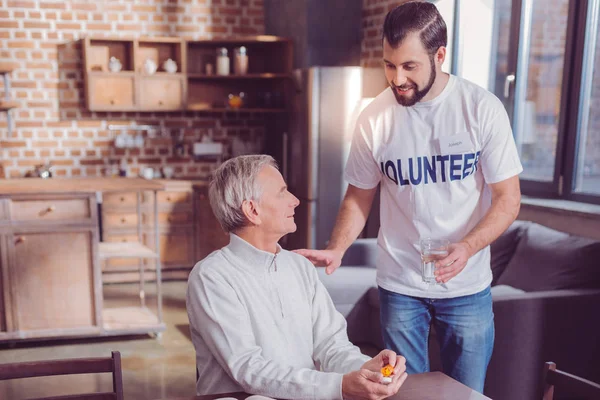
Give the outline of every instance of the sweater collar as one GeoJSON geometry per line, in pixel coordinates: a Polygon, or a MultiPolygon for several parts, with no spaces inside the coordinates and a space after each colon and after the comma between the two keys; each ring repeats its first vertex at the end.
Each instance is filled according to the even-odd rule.
{"type": "Polygon", "coordinates": [[[282,250],[281,246],[277,243],[277,253],[275,254],[258,249],[240,237],[230,232],[230,242],[227,247],[231,251],[233,255],[244,261],[244,265],[251,267],[260,266],[268,268],[272,265],[275,258],[282,250]]]}

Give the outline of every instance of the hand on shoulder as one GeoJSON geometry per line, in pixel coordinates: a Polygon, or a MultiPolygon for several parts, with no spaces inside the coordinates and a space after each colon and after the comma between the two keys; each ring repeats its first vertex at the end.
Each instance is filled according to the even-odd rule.
{"type": "Polygon", "coordinates": [[[292,251],[305,257],[316,266],[321,267],[326,267],[327,274],[331,274],[341,265],[342,253],[334,250],[324,250],[302,249],[297,249],[292,251]]]}

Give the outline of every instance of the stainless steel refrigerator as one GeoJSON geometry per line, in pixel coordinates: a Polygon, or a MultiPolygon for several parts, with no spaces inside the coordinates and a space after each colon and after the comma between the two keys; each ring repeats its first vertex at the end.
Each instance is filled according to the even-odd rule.
{"type": "Polygon", "coordinates": [[[301,248],[324,248],[331,234],[340,205],[346,190],[347,184],[343,178],[343,172],[350,148],[355,123],[359,113],[369,100],[385,88],[385,80],[382,68],[340,67],[315,67],[294,71],[295,93],[293,97],[293,109],[290,116],[289,130],[283,138],[283,160],[281,169],[290,190],[301,202],[296,210],[295,219],[298,230],[284,238],[282,245],[288,249],[301,248]]]}

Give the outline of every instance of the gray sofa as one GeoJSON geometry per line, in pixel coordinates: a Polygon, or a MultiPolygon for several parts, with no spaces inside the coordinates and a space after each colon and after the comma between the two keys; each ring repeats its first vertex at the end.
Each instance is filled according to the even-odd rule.
{"type": "MultiPolygon", "coordinates": [[[[567,234],[531,222],[517,221],[491,245],[493,278],[492,293],[496,332],[494,350],[487,373],[484,393],[495,400],[536,400],[541,398],[542,369],[544,361],[554,361],[563,370],[600,383],[600,242],[567,234]]],[[[358,239],[346,253],[340,269],[329,277],[319,268],[319,273],[337,308],[347,318],[349,339],[355,344],[377,351],[383,347],[379,317],[379,304],[375,270],[377,245],[375,239],[358,239]]],[[[441,369],[436,341],[430,338],[430,354],[432,370],[441,369]]],[[[554,398],[569,398],[558,391],[554,398]]]]}

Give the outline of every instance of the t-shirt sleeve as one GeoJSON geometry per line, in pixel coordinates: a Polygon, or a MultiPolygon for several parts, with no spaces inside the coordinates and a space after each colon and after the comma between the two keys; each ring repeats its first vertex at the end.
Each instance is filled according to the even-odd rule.
{"type": "Polygon", "coordinates": [[[490,122],[484,125],[482,136],[482,148],[479,163],[486,183],[491,184],[499,182],[517,175],[523,171],[513,136],[509,118],[501,102],[497,98],[494,104],[495,110],[491,115],[490,122]]]}
{"type": "Polygon", "coordinates": [[[359,117],[353,137],[351,148],[345,170],[344,177],[348,183],[361,189],[371,189],[377,186],[381,178],[381,172],[373,154],[373,133],[370,124],[366,121],[359,117]]]}

